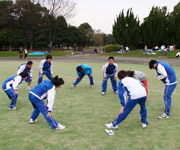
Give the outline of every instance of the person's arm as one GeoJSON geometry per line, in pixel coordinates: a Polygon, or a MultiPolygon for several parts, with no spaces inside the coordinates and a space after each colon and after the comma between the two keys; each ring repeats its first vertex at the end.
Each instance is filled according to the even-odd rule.
{"type": "Polygon", "coordinates": [[[116,67],[116,72],[114,77],[116,78],[118,73],[118,65],[116,63],[114,64],[116,67]]]}
{"type": "Polygon", "coordinates": [[[126,104],[125,89],[124,91],[123,85],[121,80],[120,79],[118,86],[118,93],[121,105],[124,107],[126,104]]]}
{"type": "Polygon", "coordinates": [[[16,76],[13,80],[12,86],[15,91],[18,91],[18,88],[17,88],[20,83],[22,79],[22,77],[20,76],[16,76]]]}
{"type": "Polygon", "coordinates": [[[56,93],[55,86],[53,86],[53,88],[49,90],[48,90],[47,94],[47,98],[48,102],[47,104],[48,112],[52,112],[54,101],[56,93]]]}
{"type": "Polygon", "coordinates": [[[92,67],[89,66],[88,69],[88,74],[92,75],[92,67]]]}
{"type": "Polygon", "coordinates": [[[160,75],[159,75],[156,77],[160,80],[167,78],[167,73],[164,67],[164,65],[163,67],[160,63],[157,67],[157,70],[160,75]]]}
{"type": "Polygon", "coordinates": [[[108,64],[107,62],[102,68],[103,76],[105,79],[107,76],[106,71],[108,64]]]}
{"type": "Polygon", "coordinates": [[[42,74],[43,74],[43,66],[45,62],[45,60],[41,60],[39,67],[39,73],[42,74]]]}
{"type": "Polygon", "coordinates": [[[51,62],[50,70],[51,74],[52,76],[53,74],[53,63],[51,62]]]}
{"type": "Polygon", "coordinates": [[[23,65],[19,67],[17,71],[17,75],[18,75],[22,72],[23,72],[26,66],[27,65],[23,65]]]}

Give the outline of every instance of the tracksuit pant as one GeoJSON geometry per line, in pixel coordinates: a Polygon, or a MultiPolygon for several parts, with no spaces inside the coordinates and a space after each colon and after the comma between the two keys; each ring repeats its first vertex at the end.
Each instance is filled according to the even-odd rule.
{"type": "MultiPolygon", "coordinates": [[[[76,86],[83,78],[85,75],[86,74],[81,74],[79,77],[81,78],[77,78],[75,82],[72,84],[76,86]]],[[[91,74],[88,74],[89,79],[90,81],[90,85],[94,85],[93,79],[94,78],[89,75],[91,74]]]]}
{"type": "Polygon", "coordinates": [[[141,121],[143,123],[148,124],[147,119],[146,121],[147,115],[147,110],[145,106],[146,98],[147,97],[141,97],[143,98],[133,99],[133,100],[129,98],[127,103],[126,104],[124,108],[124,112],[118,115],[117,119],[116,119],[112,122],[113,124],[113,126],[115,126],[119,124],[125,119],[126,119],[126,118],[136,105],[138,104],[140,105],[140,109],[141,121]]]}
{"type": "Polygon", "coordinates": [[[11,101],[9,108],[11,108],[15,107],[17,101],[18,95],[16,94],[14,89],[13,88],[9,88],[11,89],[5,90],[3,89],[8,96],[11,101]]]}
{"type": "MultiPolygon", "coordinates": [[[[46,75],[46,76],[49,80],[53,80],[52,79],[50,71],[45,71],[44,70],[43,75],[46,75]]],[[[43,80],[43,76],[41,78],[39,75],[38,84],[42,82],[43,80]]],[[[39,72],[39,74],[40,74],[40,73],[39,72]]]]}
{"type": "Polygon", "coordinates": [[[102,92],[106,92],[107,88],[107,80],[110,78],[113,90],[115,93],[117,90],[117,82],[118,81],[114,80],[114,75],[112,76],[108,76],[107,75],[106,80],[103,80],[102,85],[102,92]]]}
{"type": "Polygon", "coordinates": [[[171,103],[171,96],[177,84],[178,83],[171,85],[165,85],[164,96],[165,109],[165,113],[169,116],[170,115],[171,103]]]}
{"type": "Polygon", "coordinates": [[[39,115],[40,111],[41,112],[46,120],[52,128],[52,129],[56,129],[58,125],[58,124],[54,119],[51,115],[51,117],[47,117],[48,111],[48,110],[43,100],[38,99],[37,97],[30,93],[29,94],[29,99],[31,102],[33,106],[34,110],[32,114],[31,119],[36,120],[39,115]]]}

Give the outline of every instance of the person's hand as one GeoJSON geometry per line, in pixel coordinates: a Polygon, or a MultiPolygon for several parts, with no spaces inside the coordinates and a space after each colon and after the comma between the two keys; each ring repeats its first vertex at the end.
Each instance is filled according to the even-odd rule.
{"type": "Polygon", "coordinates": [[[81,78],[79,77],[78,75],[77,79],[81,78]]]}
{"type": "Polygon", "coordinates": [[[117,81],[116,77],[114,77],[114,80],[117,81]]]}
{"type": "Polygon", "coordinates": [[[42,75],[44,74],[39,74],[40,77],[44,76],[42,75]]]}
{"type": "Polygon", "coordinates": [[[18,94],[18,91],[15,91],[15,94],[18,94]]]}
{"type": "Polygon", "coordinates": [[[120,114],[122,114],[124,112],[124,108],[123,106],[120,110],[120,114]]]}
{"type": "Polygon", "coordinates": [[[53,78],[53,75],[50,76],[53,78]]]}
{"type": "Polygon", "coordinates": [[[92,73],[90,76],[91,77],[93,77],[92,73]]]}
{"type": "Polygon", "coordinates": [[[51,114],[52,113],[48,112],[47,117],[51,117],[51,114]]]}
{"type": "Polygon", "coordinates": [[[103,81],[104,79],[104,81],[108,79],[104,78],[103,81]]]}

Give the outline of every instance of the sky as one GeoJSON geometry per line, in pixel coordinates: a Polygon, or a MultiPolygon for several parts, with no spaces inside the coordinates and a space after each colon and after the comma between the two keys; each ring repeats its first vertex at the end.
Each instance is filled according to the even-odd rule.
{"type": "Polygon", "coordinates": [[[142,24],[144,18],[148,16],[150,11],[152,8],[152,6],[158,6],[162,7],[163,6],[167,6],[167,8],[168,12],[172,12],[175,5],[177,5],[180,0],[73,0],[77,3],[76,7],[75,12],[76,15],[68,21],[69,24],[77,27],[81,24],[86,22],[89,23],[92,28],[96,30],[100,29],[102,33],[111,34],[112,32],[112,26],[117,15],[124,9],[124,13],[125,12],[129,9],[127,8],[132,8],[134,15],[138,15],[140,21],[142,24]]]}

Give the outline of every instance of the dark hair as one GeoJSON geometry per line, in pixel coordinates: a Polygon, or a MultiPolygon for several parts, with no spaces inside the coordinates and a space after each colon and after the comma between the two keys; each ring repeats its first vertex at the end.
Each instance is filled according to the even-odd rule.
{"type": "Polygon", "coordinates": [[[122,70],[118,72],[118,77],[120,80],[126,77],[127,75],[126,76],[126,71],[122,70]]]}
{"type": "Polygon", "coordinates": [[[80,66],[79,66],[75,69],[79,72],[80,72],[84,69],[80,66]]]}
{"type": "Polygon", "coordinates": [[[133,77],[134,75],[134,71],[128,70],[127,72],[126,70],[126,75],[130,77],[133,77]]]}
{"type": "Polygon", "coordinates": [[[47,59],[52,59],[52,56],[51,55],[47,55],[46,58],[47,59]]]}
{"type": "Polygon", "coordinates": [[[149,63],[149,68],[152,69],[154,64],[158,63],[157,62],[156,60],[151,60],[149,63]]]}
{"type": "Polygon", "coordinates": [[[60,87],[59,86],[64,84],[64,80],[60,77],[59,76],[55,76],[51,81],[51,83],[55,85],[56,87],[60,87]]]}
{"type": "Polygon", "coordinates": [[[27,77],[28,75],[28,73],[26,72],[21,72],[19,75],[23,78],[27,77]]]}
{"type": "Polygon", "coordinates": [[[112,56],[111,55],[108,59],[108,60],[113,59],[114,61],[114,57],[112,56]]]}
{"type": "Polygon", "coordinates": [[[28,61],[27,64],[28,65],[32,65],[34,63],[32,61],[28,61]]]}

